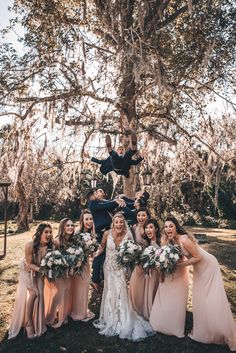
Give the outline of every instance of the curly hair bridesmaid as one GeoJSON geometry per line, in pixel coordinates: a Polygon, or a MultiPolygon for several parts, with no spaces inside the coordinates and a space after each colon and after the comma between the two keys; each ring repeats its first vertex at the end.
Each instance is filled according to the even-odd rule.
{"type": "Polygon", "coordinates": [[[41,261],[47,253],[48,249],[52,249],[52,226],[48,223],[40,223],[37,228],[32,241],[27,242],[25,246],[25,258],[20,263],[19,280],[14,309],[9,330],[9,339],[13,338],[18,335],[21,327],[24,327],[28,338],[32,339],[43,334],[46,330],[44,310],[44,281],[39,272],[40,267],[39,266],[41,261]]]}

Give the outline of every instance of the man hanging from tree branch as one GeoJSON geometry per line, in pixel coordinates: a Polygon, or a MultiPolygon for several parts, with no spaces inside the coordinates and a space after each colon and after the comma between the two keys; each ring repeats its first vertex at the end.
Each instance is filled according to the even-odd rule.
{"type": "MultiPolygon", "coordinates": [[[[127,178],[129,178],[129,171],[132,165],[136,165],[140,163],[144,158],[143,156],[139,156],[136,160],[131,158],[137,153],[137,137],[135,133],[131,133],[131,145],[126,152],[124,146],[119,146],[116,151],[112,148],[111,143],[111,138],[107,134],[105,139],[108,150],[110,156],[106,159],[99,159],[92,157],[91,161],[101,165],[100,172],[104,175],[114,170],[118,175],[123,175],[127,178]]],[[[84,156],[90,158],[89,154],[85,152],[84,156]]]]}

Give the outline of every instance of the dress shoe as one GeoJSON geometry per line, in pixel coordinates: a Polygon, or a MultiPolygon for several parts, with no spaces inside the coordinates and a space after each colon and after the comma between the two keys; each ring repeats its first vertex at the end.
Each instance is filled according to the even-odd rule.
{"type": "Polygon", "coordinates": [[[34,332],[33,326],[29,325],[28,324],[25,328],[25,331],[28,339],[35,339],[36,337],[35,333],[34,332]]]}

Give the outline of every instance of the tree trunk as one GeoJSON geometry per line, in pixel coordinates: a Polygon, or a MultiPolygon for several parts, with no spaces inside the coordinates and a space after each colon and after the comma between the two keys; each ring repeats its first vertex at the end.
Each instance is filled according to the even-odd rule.
{"type": "Polygon", "coordinates": [[[220,164],[218,164],[216,172],[216,178],[215,189],[214,206],[214,216],[218,216],[218,203],[219,193],[220,177],[220,164]]]}
{"type": "Polygon", "coordinates": [[[130,198],[134,198],[135,193],[136,189],[136,181],[135,172],[132,170],[135,168],[131,168],[130,171],[130,177],[128,178],[123,177],[123,183],[124,187],[123,187],[125,195],[130,198]]]}
{"type": "Polygon", "coordinates": [[[33,222],[33,205],[34,204],[30,203],[29,212],[28,222],[31,223],[33,222]]]}
{"type": "MultiPolygon", "coordinates": [[[[128,64],[126,57],[124,62],[123,67],[125,71],[120,87],[121,97],[122,97],[120,102],[121,110],[121,128],[124,133],[127,130],[132,131],[130,130],[136,131],[137,126],[136,121],[137,121],[136,116],[136,110],[135,91],[136,89],[134,81],[133,72],[133,63],[131,60],[128,64]]],[[[137,180],[135,176],[135,168],[131,166],[130,173],[130,177],[128,178],[123,177],[124,193],[128,197],[133,198],[135,193],[137,180]]],[[[130,135],[124,135],[122,143],[126,149],[130,147],[130,135]]]]}
{"type": "Polygon", "coordinates": [[[17,184],[17,190],[19,205],[19,210],[17,218],[17,231],[19,232],[23,232],[29,230],[28,215],[28,200],[26,199],[25,190],[23,183],[20,181],[18,181],[17,184]]]}
{"type": "MultiPolygon", "coordinates": [[[[136,99],[137,88],[135,82],[134,71],[134,63],[136,60],[135,55],[129,55],[130,50],[129,46],[132,41],[134,40],[133,35],[130,29],[133,25],[134,17],[134,0],[129,1],[127,0],[122,2],[121,1],[122,10],[123,32],[123,43],[122,47],[123,51],[122,55],[121,66],[122,79],[119,86],[119,90],[118,94],[120,97],[119,103],[120,109],[120,117],[121,129],[124,133],[126,129],[127,130],[132,130],[136,131],[137,127],[136,99]]],[[[130,168],[130,178],[123,178],[124,193],[130,197],[134,197],[135,192],[136,188],[137,179],[135,176],[135,168],[130,168]]],[[[129,147],[130,141],[130,135],[126,135],[122,141],[126,149],[129,147]]]]}

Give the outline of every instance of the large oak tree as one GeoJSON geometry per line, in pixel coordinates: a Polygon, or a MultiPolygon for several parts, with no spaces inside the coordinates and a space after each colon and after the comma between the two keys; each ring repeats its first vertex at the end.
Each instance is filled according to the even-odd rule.
{"type": "MultiPolygon", "coordinates": [[[[234,29],[235,8],[234,1],[218,0],[183,0],[179,1],[163,0],[40,0],[15,0],[13,8],[17,15],[10,25],[20,22],[25,31],[22,39],[25,46],[25,53],[19,56],[10,45],[5,44],[1,50],[1,72],[0,81],[2,114],[13,114],[23,120],[28,116],[43,112],[44,118],[50,120],[52,124],[71,125],[87,127],[90,133],[104,133],[119,134],[125,143],[130,129],[135,129],[146,145],[150,136],[154,138],[156,146],[163,142],[175,146],[184,134],[189,140],[196,138],[202,140],[198,133],[198,119],[206,115],[205,108],[210,98],[220,96],[235,110],[235,104],[230,100],[234,89],[233,72],[235,40],[234,29]]],[[[126,191],[132,191],[132,177],[126,184],[126,191]]]]}

